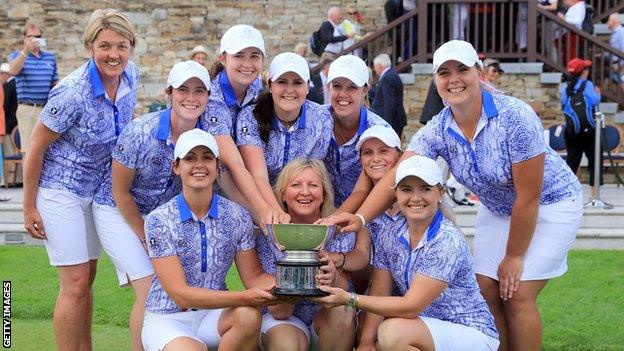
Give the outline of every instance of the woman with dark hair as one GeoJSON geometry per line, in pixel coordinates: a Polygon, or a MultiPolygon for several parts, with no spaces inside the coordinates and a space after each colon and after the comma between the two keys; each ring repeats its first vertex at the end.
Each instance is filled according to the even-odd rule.
{"type": "Polygon", "coordinates": [[[278,55],[273,59],[269,68],[268,90],[261,94],[255,108],[249,107],[242,111],[237,123],[236,134],[237,144],[246,167],[252,175],[256,185],[269,205],[279,208],[279,204],[272,191],[272,187],[283,167],[291,160],[298,157],[313,159],[321,159],[326,156],[331,136],[332,121],[328,109],[306,99],[309,89],[309,69],[304,58],[294,53],[286,52],[278,55]]]}
{"type": "MultiPolygon", "coordinates": [[[[595,188],[593,188],[595,180],[594,168],[595,144],[595,122],[593,116],[593,112],[595,108],[599,104],[601,99],[600,88],[594,85],[588,78],[592,61],[575,58],[569,61],[567,68],[569,74],[567,84],[560,89],[560,100],[564,114],[566,119],[564,137],[566,144],[567,155],[566,162],[575,174],[578,170],[583,153],[585,153],[588,160],[589,178],[589,183],[592,187],[592,198],[596,198],[595,188]],[[579,94],[579,101],[576,102],[582,109],[573,108],[572,100],[579,94]]],[[[603,184],[602,173],[599,180],[601,185],[603,184]]]]}

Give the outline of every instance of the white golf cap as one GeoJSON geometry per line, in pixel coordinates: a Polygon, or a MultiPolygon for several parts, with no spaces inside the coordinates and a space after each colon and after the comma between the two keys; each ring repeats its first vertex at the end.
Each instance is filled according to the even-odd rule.
{"type": "Polygon", "coordinates": [[[174,158],[183,158],[194,148],[198,146],[207,146],[218,159],[219,155],[219,150],[216,139],[209,133],[197,128],[185,132],[180,135],[175,145],[174,152],[174,158]]]}
{"type": "Polygon", "coordinates": [[[274,81],[286,72],[295,72],[299,77],[305,81],[310,81],[310,71],[307,63],[305,59],[299,55],[292,52],[283,52],[274,57],[269,67],[269,80],[274,81]]]}
{"type": "Polygon", "coordinates": [[[211,82],[208,71],[204,66],[193,60],[188,60],[177,63],[173,66],[169,73],[167,81],[167,88],[170,87],[177,89],[186,81],[194,77],[200,79],[204,84],[207,90],[209,91],[211,87],[211,82]]]}
{"type": "Polygon", "coordinates": [[[0,72],[4,73],[8,73],[10,70],[10,68],[9,63],[2,63],[0,66],[0,72]]]}
{"type": "Polygon", "coordinates": [[[364,143],[366,141],[370,139],[376,138],[383,142],[386,146],[393,148],[397,148],[401,151],[401,141],[399,137],[393,129],[388,127],[385,127],[381,125],[374,125],[364,131],[360,137],[356,145],[357,150],[360,151],[361,147],[364,143]]]}
{"type": "Polygon", "coordinates": [[[230,27],[226,32],[225,32],[220,41],[220,54],[225,52],[231,55],[235,54],[249,47],[254,47],[259,49],[265,57],[266,55],[264,41],[260,32],[252,26],[241,24],[230,27]]]}
{"type": "Polygon", "coordinates": [[[419,155],[415,155],[400,162],[396,170],[395,183],[395,188],[404,179],[407,177],[412,176],[418,177],[428,184],[431,185],[443,184],[444,183],[441,169],[435,161],[427,157],[419,155]]]}
{"type": "Polygon", "coordinates": [[[203,45],[199,45],[195,47],[194,47],[191,52],[191,56],[197,53],[205,53],[207,56],[208,52],[207,50],[203,45]]]}
{"type": "Polygon", "coordinates": [[[436,73],[439,67],[446,62],[451,60],[458,61],[467,66],[471,67],[477,64],[482,68],[482,64],[474,47],[468,42],[460,40],[452,40],[443,44],[434,52],[433,59],[433,73],[436,73]]]}
{"type": "Polygon", "coordinates": [[[362,87],[366,84],[368,84],[369,76],[369,70],[365,62],[359,57],[352,55],[343,55],[332,62],[329,67],[328,77],[327,81],[330,82],[334,79],[342,77],[350,80],[359,87],[362,87]]]}

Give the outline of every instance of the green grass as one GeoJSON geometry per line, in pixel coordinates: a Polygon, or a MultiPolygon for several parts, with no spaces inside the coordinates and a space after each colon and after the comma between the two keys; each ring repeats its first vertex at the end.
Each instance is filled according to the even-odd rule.
{"type": "MultiPolygon", "coordinates": [[[[538,301],[544,324],[544,336],[543,351],[567,350],[624,350],[624,251],[572,251],[570,255],[568,272],[564,277],[555,279],[548,284],[538,301]]],[[[22,351],[37,350],[54,350],[54,339],[51,319],[58,289],[58,280],[55,268],[49,266],[45,250],[41,247],[15,246],[0,246],[0,279],[12,281],[12,297],[13,349],[22,351]]],[[[114,269],[108,258],[104,256],[98,266],[98,272],[94,290],[95,296],[93,335],[95,350],[130,350],[127,321],[132,301],[132,289],[118,287],[114,269]]],[[[241,290],[241,285],[235,270],[231,268],[227,278],[228,286],[233,290],[241,290]]]]}

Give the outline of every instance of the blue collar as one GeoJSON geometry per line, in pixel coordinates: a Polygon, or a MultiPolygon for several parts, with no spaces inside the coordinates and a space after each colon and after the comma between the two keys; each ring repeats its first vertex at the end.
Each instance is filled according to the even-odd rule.
{"type": "Polygon", "coordinates": [[[367,109],[363,106],[360,107],[359,121],[359,125],[357,133],[359,140],[359,137],[365,132],[368,127],[368,113],[367,109]]]}
{"type": "MultiPolygon", "coordinates": [[[[435,238],[440,229],[443,216],[440,210],[438,209],[431,222],[427,229],[426,237],[426,241],[428,242],[435,238]]],[[[405,247],[408,252],[411,252],[408,233],[408,237],[404,236],[404,232],[399,232],[399,236],[397,238],[405,247]]],[[[407,218],[404,217],[404,219],[407,223],[407,218]]],[[[418,245],[418,243],[415,244],[418,245]]]]}
{"type": "MultiPolygon", "coordinates": [[[[193,219],[193,215],[190,208],[185,200],[182,191],[177,197],[177,201],[179,210],[180,218],[180,222],[182,222],[193,219]]],[[[214,219],[218,219],[218,195],[215,193],[213,193],[212,197],[209,211],[208,216],[214,219]]]]}
{"type": "Polygon", "coordinates": [[[166,141],[169,136],[171,132],[171,108],[163,110],[160,115],[159,119],[158,128],[156,132],[156,139],[166,141]]]}
{"type": "MultiPolygon", "coordinates": [[[[159,119],[158,128],[155,135],[157,139],[162,141],[166,141],[171,134],[171,108],[167,108],[169,109],[159,111],[160,115],[159,119]]],[[[197,121],[195,128],[202,129],[201,116],[197,121]]]]}
{"type": "Polygon", "coordinates": [[[482,99],[483,109],[487,118],[490,119],[499,115],[499,113],[494,102],[494,100],[492,94],[486,90],[482,90],[482,99]]]}
{"type": "MultiPolygon", "coordinates": [[[[99,72],[93,58],[90,58],[87,64],[87,69],[89,80],[93,88],[93,94],[95,98],[101,97],[105,96],[105,90],[99,74],[99,72]]],[[[134,83],[127,76],[125,69],[122,74],[126,79],[131,89],[134,83]]]]}
{"type": "Polygon", "coordinates": [[[225,103],[229,108],[236,107],[240,107],[234,90],[224,69],[219,75],[219,83],[221,88],[225,103]]]}
{"type": "MultiPolygon", "coordinates": [[[[298,129],[301,129],[306,127],[306,115],[308,103],[307,99],[302,106],[300,111],[300,115],[298,117],[298,129]]],[[[279,130],[280,128],[279,121],[276,115],[275,114],[273,121],[273,129],[279,130]]]]}

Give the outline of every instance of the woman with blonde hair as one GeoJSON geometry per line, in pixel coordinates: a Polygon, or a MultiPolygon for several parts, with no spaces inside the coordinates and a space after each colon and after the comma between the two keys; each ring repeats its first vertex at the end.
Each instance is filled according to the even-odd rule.
{"type": "Polygon", "coordinates": [[[51,265],[56,266],[60,277],[60,289],[54,312],[54,325],[57,347],[61,350],[91,349],[91,322],[93,302],[92,285],[101,248],[94,222],[96,215],[91,202],[110,197],[111,169],[111,152],[122,129],[132,119],[139,79],[138,67],[130,60],[137,40],[131,23],[126,16],[113,8],[93,11],[85,30],[83,43],[91,58],[54,87],[34,129],[24,163],[24,211],[25,227],[32,237],[44,240],[51,265]]]}
{"type": "MultiPolygon", "coordinates": [[[[319,350],[351,350],[355,331],[355,310],[340,307],[325,309],[310,301],[294,301],[268,307],[263,316],[261,331],[261,339],[265,350],[308,350],[308,344],[319,350]]],[[[294,159],[284,167],[275,184],[275,193],[281,206],[290,216],[292,223],[311,224],[320,218],[333,212],[333,192],[329,175],[322,160],[294,159]]],[[[261,234],[256,237],[258,254],[265,272],[275,275],[277,270],[276,262],[284,258],[284,253],[275,249],[275,242],[261,234]]],[[[355,233],[349,233],[333,237],[326,243],[325,250],[343,257],[355,247],[355,233]]],[[[335,285],[348,290],[351,282],[347,273],[341,272],[336,274],[335,285]]],[[[327,261],[332,268],[335,262],[329,258],[327,253],[321,253],[320,260],[327,261]]],[[[338,266],[341,271],[343,266],[338,266]]]]}

